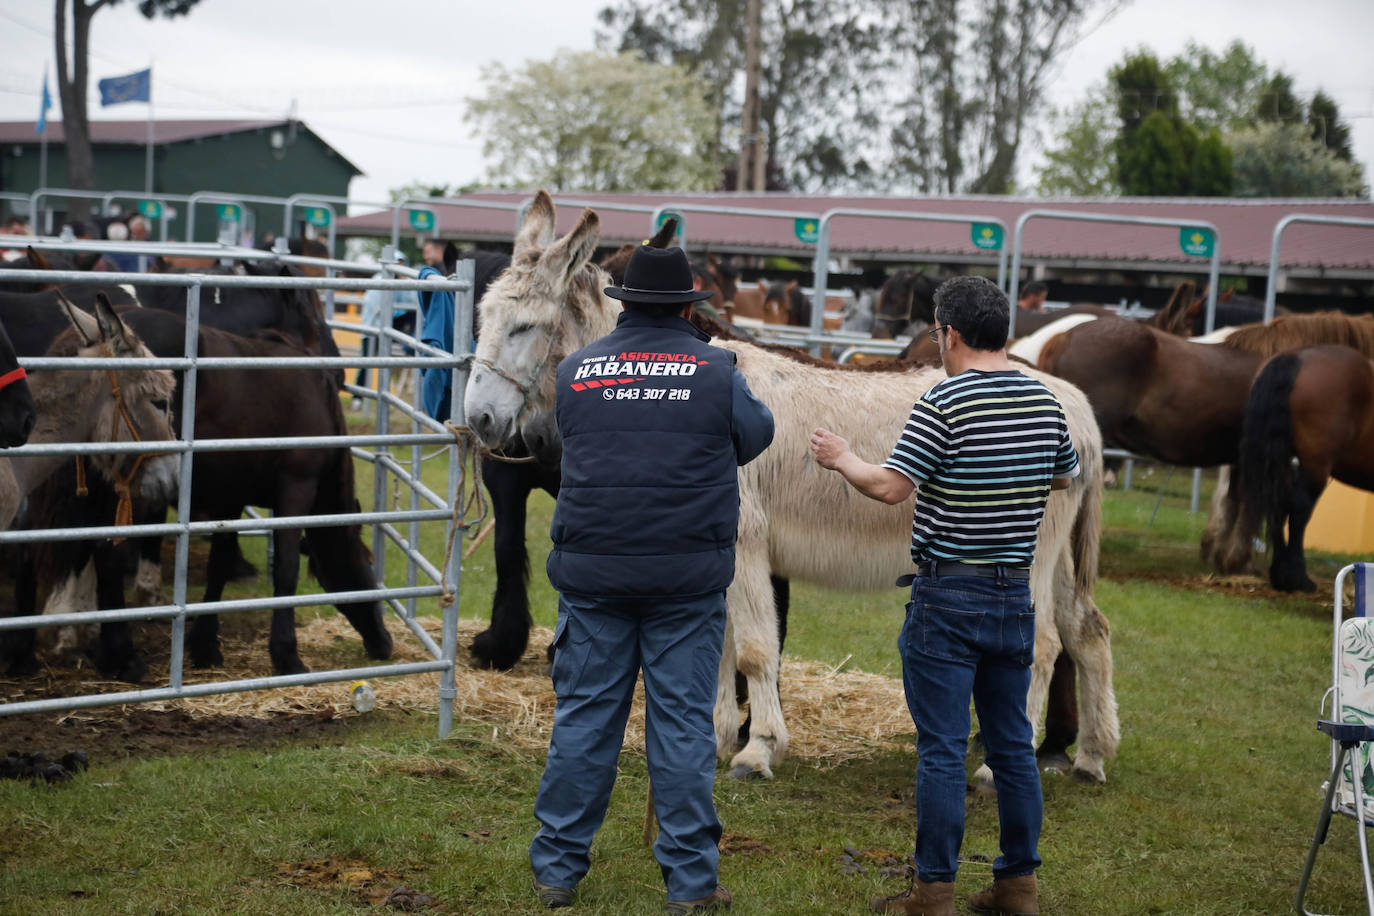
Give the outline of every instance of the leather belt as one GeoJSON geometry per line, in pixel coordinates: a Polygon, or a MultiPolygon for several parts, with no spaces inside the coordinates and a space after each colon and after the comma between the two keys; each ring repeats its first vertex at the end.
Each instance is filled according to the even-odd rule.
{"type": "Polygon", "coordinates": [[[996,578],[1003,578],[1013,580],[1028,580],[1030,573],[1028,568],[1008,566],[1003,564],[973,564],[954,561],[934,561],[918,565],[916,574],[905,575],[896,580],[899,587],[908,587],[916,578],[956,576],[996,578]]]}

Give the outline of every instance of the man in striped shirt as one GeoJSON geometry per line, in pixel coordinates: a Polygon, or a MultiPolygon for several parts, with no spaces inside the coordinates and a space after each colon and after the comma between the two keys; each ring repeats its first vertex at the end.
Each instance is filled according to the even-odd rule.
{"type": "Polygon", "coordinates": [[[899,440],[883,465],[870,464],[853,455],[844,439],[820,428],[813,433],[810,448],[820,465],[837,471],[861,493],[889,504],[902,503],[919,486],[912,528],[911,554],[918,571],[898,582],[912,588],[899,643],[907,702],[918,732],[916,876],[909,891],[871,901],[875,912],[953,916],[957,858],[964,832],[965,758],[970,729],[969,700],[973,698],[997,787],[1002,854],[993,864],[994,886],[969,898],[970,910],[988,914],[1038,914],[1035,870],[1041,863],[1037,850],[1042,817],[1042,796],[1026,705],[1034,643],[1034,613],[1027,579],[1048,492],[1066,487],[1080,469],[1061,406],[1045,386],[1014,369],[1005,354],[1010,304],[998,286],[980,277],[961,277],[946,282],[935,292],[935,326],[929,333],[939,347],[948,378],[931,388],[914,406],[899,440]]]}

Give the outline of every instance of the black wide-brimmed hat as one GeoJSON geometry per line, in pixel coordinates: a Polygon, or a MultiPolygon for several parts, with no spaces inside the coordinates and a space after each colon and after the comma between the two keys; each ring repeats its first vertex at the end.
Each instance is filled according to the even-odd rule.
{"type": "Polygon", "coordinates": [[[605,295],[625,302],[643,304],[685,304],[710,298],[714,293],[709,290],[697,290],[693,288],[693,274],[685,252],[679,247],[660,249],[641,245],[632,255],[626,269],[623,285],[604,288],[605,295]]]}

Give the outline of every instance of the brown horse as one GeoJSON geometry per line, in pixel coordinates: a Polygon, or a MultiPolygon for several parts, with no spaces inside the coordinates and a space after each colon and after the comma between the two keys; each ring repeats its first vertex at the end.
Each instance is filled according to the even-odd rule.
{"type": "Polygon", "coordinates": [[[1219,344],[1203,344],[1177,338],[1151,327],[1115,317],[1099,319],[1074,328],[1045,344],[1038,367],[1074,383],[1088,395],[1107,444],[1182,466],[1216,466],[1234,462],[1240,437],[1242,417],[1251,382],[1264,359],[1275,353],[1305,345],[1333,343],[1348,345],[1374,357],[1374,317],[1355,318],[1334,312],[1280,317],[1267,325],[1246,325],[1234,331],[1219,344]]]}
{"type": "Polygon", "coordinates": [[[1331,478],[1368,491],[1374,491],[1374,364],[1365,353],[1343,346],[1318,346],[1281,353],[1266,362],[1256,378],[1246,405],[1242,438],[1228,496],[1237,515],[1237,537],[1253,538],[1264,523],[1271,548],[1270,582],[1276,589],[1312,591],[1316,586],[1306,573],[1303,545],[1304,532],[1321,492],[1331,478]]]}

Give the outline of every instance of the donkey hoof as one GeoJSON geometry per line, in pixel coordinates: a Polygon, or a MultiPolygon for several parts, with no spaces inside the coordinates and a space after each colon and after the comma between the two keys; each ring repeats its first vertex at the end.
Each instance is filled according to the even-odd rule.
{"type": "Polygon", "coordinates": [[[279,663],[274,662],[274,669],[276,674],[281,675],[287,675],[309,673],[310,669],[301,660],[298,656],[294,656],[279,663]]]}
{"type": "Polygon", "coordinates": [[[1072,762],[1066,754],[1060,753],[1037,756],[1037,764],[1042,774],[1047,775],[1061,776],[1068,773],[1072,770],[1072,762]]]}
{"type": "Polygon", "coordinates": [[[1075,765],[1072,771],[1073,778],[1078,782],[1083,784],[1098,785],[1106,783],[1105,773],[1100,766],[1096,767],[1082,766],[1075,765]]]}
{"type": "Polygon", "coordinates": [[[223,667],[223,657],[218,647],[211,652],[192,652],[191,657],[193,668],[199,669],[223,667]]]}
{"type": "Polygon", "coordinates": [[[385,660],[390,658],[394,647],[392,639],[388,633],[383,632],[382,638],[364,641],[365,650],[369,657],[373,659],[385,660]]]}
{"type": "Polygon", "coordinates": [[[731,777],[737,780],[743,781],[750,780],[761,780],[766,778],[766,774],[746,764],[741,764],[734,767],[731,772],[731,777]]]}

